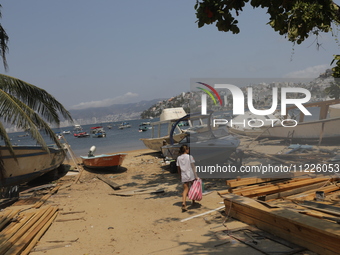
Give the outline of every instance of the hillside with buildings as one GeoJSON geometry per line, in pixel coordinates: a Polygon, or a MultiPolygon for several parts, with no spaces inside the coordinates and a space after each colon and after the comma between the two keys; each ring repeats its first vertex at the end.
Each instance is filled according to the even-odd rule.
{"type": "MultiPolygon", "coordinates": [[[[329,68],[328,70],[312,81],[305,83],[299,83],[286,81],[284,82],[277,82],[253,84],[246,86],[240,88],[246,96],[247,94],[247,88],[251,87],[253,92],[253,104],[256,109],[270,107],[272,103],[272,97],[273,87],[277,87],[280,92],[280,88],[285,87],[300,87],[309,90],[312,96],[310,102],[325,101],[323,100],[329,99],[324,91],[335,79],[331,76],[332,72],[329,68]]],[[[163,109],[168,108],[183,107],[187,113],[192,112],[200,112],[202,91],[195,91],[193,92],[184,92],[174,97],[156,103],[141,113],[141,118],[146,119],[159,117],[163,109]]],[[[223,102],[222,106],[218,105],[214,105],[213,101],[208,96],[208,109],[216,111],[223,111],[232,110],[233,101],[231,93],[226,90],[218,90],[219,94],[221,97],[223,102]]],[[[295,98],[304,97],[303,94],[290,93],[292,94],[288,94],[288,98],[295,98]]],[[[245,105],[247,101],[245,97],[245,105]]],[[[280,104],[280,97],[278,97],[279,101],[280,104]]],[[[246,104],[244,108],[247,108],[246,104]]]]}

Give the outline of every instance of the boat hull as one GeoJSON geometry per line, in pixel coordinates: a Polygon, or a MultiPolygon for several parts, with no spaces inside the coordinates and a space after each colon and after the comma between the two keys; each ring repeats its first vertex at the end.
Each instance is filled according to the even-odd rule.
{"type": "MultiPolygon", "coordinates": [[[[151,138],[144,138],[140,139],[144,144],[145,146],[152,150],[158,151],[162,151],[162,146],[164,146],[164,144],[168,144],[170,143],[170,137],[168,136],[163,136],[165,137],[151,138]],[[165,140],[165,143],[164,142],[165,140]]],[[[177,134],[173,136],[174,141],[177,142],[182,141],[180,140],[184,139],[187,134],[183,133],[179,134],[177,134]]]]}
{"type": "Polygon", "coordinates": [[[286,127],[278,126],[270,128],[263,132],[263,134],[259,137],[266,138],[283,139],[287,138],[291,139],[312,140],[316,140],[321,138],[324,140],[340,139],[340,133],[339,129],[340,125],[340,117],[335,118],[319,120],[318,121],[304,122],[298,124],[294,127],[286,127]]]}
{"type": "Polygon", "coordinates": [[[11,156],[7,147],[0,147],[1,157],[4,163],[4,167],[5,171],[3,180],[0,183],[0,187],[5,187],[9,186],[18,185],[32,180],[50,171],[59,167],[63,162],[65,158],[66,154],[62,149],[49,148],[50,153],[43,150],[41,146],[14,146],[13,148],[16,156],[17,160],[16,160],[11,156]]]}
{"type": "Polygon", "coordinates": [[[179,155],[179,150],[182,145],[188,145],[190,148],[190,152],[194,157],[197,163],[199,162],[204,163],[211,163],[226,162],[232,153],[235,152],[240,143],[239,139],[235,136],[229,135],[221,138],[204,141],[189,143],[191,142],[162,146],[162,154],[166,157],[176,160],[179,155]]]}
{"type": "Polygon", "coordinates": [[[82,160],[83,163],[86,168],[95,169],[118,167],[122,164],[127,154],[123,153],[119,153],[119,154],[108,155],[104,154],[96,156],[90,157],[85,156],[81,156],[82,160]]]}

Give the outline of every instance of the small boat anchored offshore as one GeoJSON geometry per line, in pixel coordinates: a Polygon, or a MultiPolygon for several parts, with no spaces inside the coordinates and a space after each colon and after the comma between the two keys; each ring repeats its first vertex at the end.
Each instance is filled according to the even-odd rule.
{"type": "Polygon", "coordinates": [[[76,133],[72,134],[75,136],[73,137],[80,138],[88,137],[91,135],[86,132],[79,132],[81,133],[76,133]]]}
{"type": "Polygon", "coordinates": [[[74,131],[75,131],[79,132],[83,130],[81,126],[82,125],[75,124],[74,127],[74,131]]]}
{"type": "Polygon", "coordinates": [[[99,138],[106,137],[106,133],[103,127],[102,126],[99,126],[95,127],[91,127],[91,131],[90,132],[92,136],[92,137],[97,138],[99,138]]]}
{"type": "Polygon", "coordinates": [[[150,122],[142,122],[139,126],[139,132],[144,132],[150,129],[152,129],[151,124],[150,122]]]}
{"type": "Polygon", "coordinates": [[[85,167],[91,169],[96,169],[115,168],[119,168],[123,162],[127,154],[126,153],[108,154],[94,155],[94,151],[96,150],[96,146],[92,146],[89,151],[88,156],[81,156],[82,161],[85,167]]]}
{"type": "Polygon", "coordinates": [[[132,126],[127,122],[122,122],[119,126],[118,128],[120,129],[129,128],[132,126]]]}

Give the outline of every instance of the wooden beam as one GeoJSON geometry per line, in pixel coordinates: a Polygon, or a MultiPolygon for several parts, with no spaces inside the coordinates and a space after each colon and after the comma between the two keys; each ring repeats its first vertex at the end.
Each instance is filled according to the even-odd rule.
{"type": "Polygon", "coordinates": [[[114,182],[103,176],[97,175],[96,177],[110,186],[115,190],[120,189],[121,185],[118,184],[114,182]]]}
{"type": "Polygon", "coordinates": [[[326,119],[328,114],[329,106],[328,104],[324,104],[326,105],[322,105],[320,108],[319,120],[326,119]]]}
{"type": "Polygon", "coordinates": [[[290,196],[285,197],[285,199],[290,200],[312,200],[314,199],[316,195],[316,191],[322,191],[326,194],[331,192],[336,191],[340,189],[340,187],[335,185],[331,185],[323,187],[322,187],[310,190],[303,193],[298,194],[290,196]]]}

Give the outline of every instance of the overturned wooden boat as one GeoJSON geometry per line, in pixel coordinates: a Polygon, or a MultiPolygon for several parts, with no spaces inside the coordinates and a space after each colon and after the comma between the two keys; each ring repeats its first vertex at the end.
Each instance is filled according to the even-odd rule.
{"type": "Polygon", "coordinates": [[[16,185],[24,183],[32,180],[46,173],[59,167],[63,162],[65,158],[66,154],[65,150],[51,147],[47,147],[49,151],[45,151],[41,146],[13,146],[14,151],[16,158],[11,155],[7,146],[0,146],[0,154],[4,164],[4,170],[3,176],[0,176],[0,187],[4,187],[16,185]]]}

